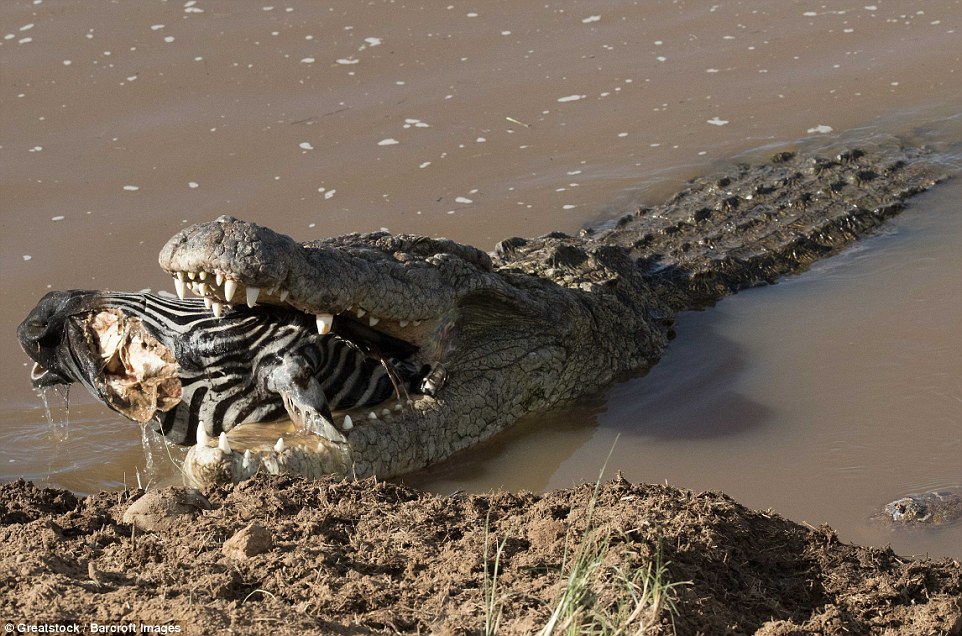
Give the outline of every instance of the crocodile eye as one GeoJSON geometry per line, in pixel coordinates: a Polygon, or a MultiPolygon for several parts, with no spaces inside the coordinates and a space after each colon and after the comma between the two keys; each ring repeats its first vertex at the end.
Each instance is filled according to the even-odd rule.
{"type": "Polygon", "coordinates": [[[447,370],[438,362],[424,378],[421,384],[421,389],[425,394],[433,396],[443,387],[447,379],[447,370]]]}

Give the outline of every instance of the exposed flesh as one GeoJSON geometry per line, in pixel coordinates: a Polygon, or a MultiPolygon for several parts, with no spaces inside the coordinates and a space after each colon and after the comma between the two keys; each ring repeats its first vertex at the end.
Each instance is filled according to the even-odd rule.
{"type": "Polygon", "coordinates": [[[138,318],[128,317],[118,310],[107,310],[88,316],[86,328],[91,349],[98,352],[103,364],[102,376],[98,379],[104,399],[117,411],[138,422],[148,422],[157,411],[167,412],[181,401],[181,384],[178,374],[178,364],[172,353],[147,332],[138,318]]]}

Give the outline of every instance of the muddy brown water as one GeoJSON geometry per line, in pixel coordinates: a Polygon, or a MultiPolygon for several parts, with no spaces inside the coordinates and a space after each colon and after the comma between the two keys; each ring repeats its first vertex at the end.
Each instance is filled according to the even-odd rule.
{"type": "MultiPolygon", "coordinates": [[[[23,477],[85,493],[177,474],[166,449],[154,442],[148,463],[138,426],[116,417],[74,388],[67,424],[49,425],[27,379],[28,368],[13,335],[17,324],[45,290],[70,288],[167,289],[171,284],[154,263],[161,244],[182,226],[228,212],[303,238],[377,229],[445,236],[489,249],[502,237],[576,230],[642,203],[662,200],[688,179],[733,158],[759,157],[796,142],[860,141],[885,132],[938,143],[962,141],[962,7],[956,0],[915,3],[867,2],[846,6],[766,1],[721,4],[668,2],[462,3],[251,2],[77,3],[42,1],[0,3],[0,480],[23,477]]],[[[656,369],[556,413],[528,420],[477,451],[404,480],[435,491],[555,488],[595,479],[614,445],[606,471],[622,470],[629,479],[724,491],[750,506],[773,509],[798,521],[833,524],[844,540],[892,546],[901,553],[962,557],[962,525],[926,532],[891,532],[866,521],[875,508],[906,492],[962,485],[962,220],[958,179],[924,195],[882,234],[798,277],[726,300],[713,309],[681,316],[678,337],[656,369]]],[[[63,419],[53,398],[53,419],[63,419]]]]}

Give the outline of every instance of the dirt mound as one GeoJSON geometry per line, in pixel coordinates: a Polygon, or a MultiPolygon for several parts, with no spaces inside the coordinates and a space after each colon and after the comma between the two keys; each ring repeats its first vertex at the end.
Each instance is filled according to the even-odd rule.
{"type": "Polygon", "coordinates": [[[206,493],[211,509],[198,493],[162,492],[165,502],[176,496],[192,505],[167,505],[173,522],[151,533],[123,521],[126,510],[145,493],[103,493],[85,498],[21,481],[0,485],[0,570],[3,574],[0,613],[8,621],[32,624],[56,622],[175,625],[188,634],[231,628],[235,633],[483,633],[485,620],[500,617],[500,634],[536,632],[548,622],[586,545],[598,546],[594,588],[577,601],[578,607],[619,611],[614,591],[630,578],[638,592],[649,580],[631,573],[662,571],[659,591],[674,598],[675,615],[665,600],[650,632],[686,634],[759,633],[767,634],[840,633],[959,634],[962,630],[962,567],[957,561],[911,561],[886,550],[841,544],[830,528],[807,528],[774,515],[746,509],[721,493],[695,493],[666,486],[633,485],[624,480],[537,495],[508,493],[439,497],[391,483],[260,477],[206,493]]]}

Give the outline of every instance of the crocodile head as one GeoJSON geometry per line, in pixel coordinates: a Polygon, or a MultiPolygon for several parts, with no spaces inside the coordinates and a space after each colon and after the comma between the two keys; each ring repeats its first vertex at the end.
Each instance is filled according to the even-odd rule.
{"type": "Polygon", "coordinates": [[[884,510],[890,519],[897,523],[904,523],[923,522],[929,519],[931,515],[926,501],[922,496],[916,495],[908,495],[885,505],[884,510]]]}
{"type": "Polygon", "coordinates": [[[962,519],[962,488],[956,487],[947,487],[920,493],[908,494],[885,505],[882,511],[875,517],[887,523],[909,526],[936,526],[954,523],[962,519]]]}
{"type": "MultiPolygon", "coordinates": [[[[526,413],[559,404],[607,382],[626,369],[652,363],[664,345],[664,333],[647,328],[651,318],[618,296],[628,295],[598,258],[571,254],[571,249],[552,250],[548,259],[559,272],[567,260],[603,283],[571,279],[567,285],[496,262],[482,251],[447,240],[382,233],[351,235],[302,244],[263,227],[228,217],[193,226],[174,236],[161,251],[160,264],[172,277],[180,300],[152,295],[89,291],[53,292],[44,297],[19,328],[20,343],[34,362],[34,385],[78,382],[114,410],[140,423],[151,420],[170,442],[191,445],[184,470],[197,483],[238,481],[257,471],[390,476],[424,467],[497,433],[526,413]],[[401,381],[395,393],[347,404],[335,399],[328,367],[320,363],[323,339],[337,337],[383,363],[418,372],[392,374],[401,381]],[[187,289],[204,298],[184,300],[187,289]],[[292,424],[273,423],[286,413],[292,424]]],[[[344,382],[365,382],[360,371],[343,375],[344,382]]],[[[516,240],[501,251],[518,248],[516,240]]]]}
{"type": "MultiPolygon", "coordinates": [[[[323,462],[306,446],[295,461],[297,472],[339,472],[387,477],[420,468],[473,445],[508,426],[527,412],[547,408],[610,381],[619,371],[651,363],[664,345],[664,333],[651,334],[637,311],[618,302],[586,302],[591,290],[568,288],[544,277],[531,276],[496,264],[486,252],[448,240],[383,233],[355,234],[302,244],[264,227],[226,216],[182,230],[163,247],[159,259],[161,267],[172,276],[180,294],[186,287],[206,297],[213,311],[229,316],[228,304],[278,306],[300,312],[321,331],[344,324],[370,329],[369,340],[383,338],[408,344],[417,367],[430,369],[422,393],[398,404],[332,415],[336,435],[320,434],[339,449],[338,462],[323,462]],[[598,343],[596,333],[602,323],[623,324],[630,347],[609,336],[610,344],[598,343]],[[643,351],[642,360],[631,354],[643,351]]],[[[192,473],[234,479],[244,477],[238,453],[214,453],[205,447],[187,457],[192,473]]],[[[276,442],[274,431],[250,423],[242,427],[247,447],[264,450],[276,442]]]]}
{"type": "Polygon", "coordinates": [[[135,421],[149,421],[173,443],[191,445],[184,470],[195,483],[238,481],[257,471],[390,476],[424,467],[497,433],[526,413],[555,405],[605,383],[638,360],[625,352],[638,351],[648,364],[664,344],[624,302],[588,303],[591,290],[571,289],[550,280],[495,265],[488,253],[452,241],[381,233],[351,235],[302,244],[264,227],[225,216],[181,231],[161,250],[160,265],[172,276],[180,301],[153,295],[90,291],[50,292],[19,327],[20,344],[34,361],[34,386],[79,382],[112,409],[135,421]],[[413,384],[401,387],[387,399],[339,408],[324,391],[330,388],[311,351],[327,337],[340,337],[382,361],[399,359],[407,368],[420,370],[413,384]],[[607,346],[596,339],[598,328],[606,322],[623,325],[630,347],[609,334],[607,346]],[[187,289],[204,298],[184,300],[187,289]],[[291,424],[273,423],[286,413],[291,424]]]}

